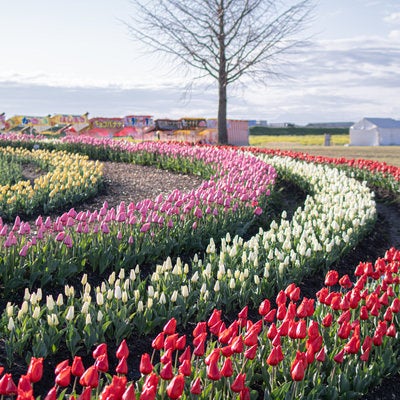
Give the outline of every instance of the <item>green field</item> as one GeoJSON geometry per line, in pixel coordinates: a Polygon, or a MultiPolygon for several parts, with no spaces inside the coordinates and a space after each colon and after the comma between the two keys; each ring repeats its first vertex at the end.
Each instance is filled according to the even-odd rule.
{"type": "MultiPolygon", "coordinates": [[[[249,139],[250,145],[255,146],[263,146],[272,143],[291,143],[294,145],[300,145],[305,146],[312,145],[324,145],[324,135],[283,135],[254,135],[250,134],[249,139]]],[[[339,135],[331,135],[331,145],[344,145],[349,143],[349,134],[341,134],[339,135]]]]}
{"type": "MultiPolygon", "coordinates": [[[[296,137],[294,141],[292,137],[281,136],[267,137],[266,141],[262,140],[263,136],[256,136],[250,135],[249,140],[250,145],[262,147],[266,147],[285,150],[290,150],[298,152],[305,152],[311,154],[332,157],[359,158],[375,160],[400,167],[400,146],[353,146],[337,145],[335,139],[336,135],[332,135],[333,141],[333,145],[329,146],[323,146],[323,136],[320,142],[316,142],[315,138],[311,138],[306,135],[302,137],[296,137]]],[[[338,135],[341,137],[349,135],[338,135]]]]}

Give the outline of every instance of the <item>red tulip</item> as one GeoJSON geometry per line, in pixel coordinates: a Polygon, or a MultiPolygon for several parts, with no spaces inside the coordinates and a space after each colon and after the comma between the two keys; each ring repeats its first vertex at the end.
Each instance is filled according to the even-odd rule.
{"type": "Polygon", "coordinates": [[[240,392],[239,399],[240,400],[250,400],[251,398],[250,393],[250,389],[247,387],[246,387],[240,392]]]}
{"type": "Polygon", "coordinates": [[[313,339],[319,336],[320,335],[319,330],[319,326],[317,322],[315,321],[311,321],[309,326],[308,329],[308,335],[309,339],[313,339]]]}
{"type": "Polygon", "coordinates": [[[244,373],[239,373],[231,385],[231,390],[236,393],[238,393],[242,391],[244,389],[245,385],[246,374],[244,373]]]}
{"type": "Polygon", "coordinates": [[[186,360],[190,361],[191,359],[191,350],[190,346],[187,346],[179,358],[180,359],[178,359],[180,363],[183,363],[184,360],[186,360]]]}
{"type": "Polygon", "coordinates": [[[118,364],[116,368],[116,373],[120,374],[125,375],[128,373],[128,368],[127,359],[124,357],[120,359],[118,364]]]}
{"type": "Polygon", "coordinates": [[[62,370],[68,366],[69,366],[69,360],[67,360],[69,359],[65,360],[57,364],[55,369],[54,371],[55,375],[59,374],[61,371],[62,370]]]}
{"type": "Polygon", "coordinates": [[[387,330],[386,335],[389,337],[395,337],[396,335],[396,329],[394,324],[392,322],[391,324],[387,330]]]}
{"type": "Polygon", "coordinates": [[[223,321],[219,320],[213,325],[209,327],[210,331],[213,335],[218,336],[220,332],[220,331],[225,329],[225,323],[224,325],[223,321]]]}
{"type": "Polygon", "coordinates": [[[79,382],[82,386],[86,386],[91,388],[95,388],[98,386],[99,380],[99,375],[97,370],[95,366],[90,366],[84,373],[80,378],[79,382]]]}
{"type": "Polygon", "coordinates": [[[176,349],[181,351],[182,350],[185,348],[186,344],[186,335],[182,335],[184,336],[180,336],[176,341],[176,349]]]}
{"type": "Polygon", "coordinates": [[[350,308],[355,309],[358,307],[359,302],[361,299],[360,290],[356,288],[355,288],[351,291],[350,298],[350,308]]]}
{"type": "Polygon", "coordinates": [[[285,304],[280,304],[282,305],[279,305],[277,310],[276,317],[278,320],[282,320],[286,317],[287,309],[285,304]]]}
{"type": "Polygon", "coordinates": [[[238,318],[247,319],[248,315],[248,306],[246,305],[238,314],[238,318]]]}
{"type": "Polygon", "coordinates": [[[156,389],[158,385],[159,379],[157,375],[158,374],[152,373],[148,375],[147,375],[145,379],[144,385],[142,386],[147,387],[152,387],[156,389]]]}
{"type": "Polygon", "coordinates": [[[122,358],[126,358],[127,359],[129,355],[129,349],[127,345],[126,340],[124,339],[119,346],[116,352],[116,356],[120,361],[122,358]]]}
{"type": "Polygon", "coordinates": [[[142,391],[139,398],[141,400],[155,400],[157,391],[156,387],[150,386],[151,387],[145,386],[142,389],[142,391]]]}
{"type": "Polygon", "coordinates": [[[298,317],[301,318],[309,317],[313,315],[314,313],[314,299],[309,299],[304,297],[301,303],[297,309],[296,312],[298,317]]]}
{"type": "Polygon", "coordinates": [[[276,327],[275,323],[272,323],[269,328],[267,332],[267,336],[269,340],[273,340],[277,334],[278,332],[277,328],[276,327]]]}
{"type": "Polygon", "coordinates": [[[217,362],[213,361],[211,361],[209,365],[208,365],[206,369],[207,373],[207,377],[212,380],[219,380],[221,377],[220,371],[219,371],[217,362]]]}
{"type": "Polygon", "coordinates": [[[77,377],[81,377],[85,371],[85,370],[81,357],[77,356],[75,356],[71,367],[71,374],[77,377]]]}
{"type": "Polygon", "coordinates": [[[361,353],[360,360],[365,362],[368,361],[370,352],[370,349],[367,349],[362,355],[361,353]]]}
{"type": "Polygon", "coordinates": [[[171,380],[174,376],[173,368],[172,366],[172,362],[170,361],[164,365],[160,372],[160,377],[164,380],[171,380]]]}
{"type": "Polygon", "coordinates": [[[97,357],[96,361],[95,362],[95,366],[99,372],[107,372],[109,368],[108,358],[107,353],[106,353],[97,357]]]}
{"type": "Polygon", "coordinates": [[[30,376],[28,375],[21,375],[21,376],[18,383],[17,391],[18,395],[22,395],[23,394],[27,395],[28,394],[32,395],[33,393],[32,382],[31,384],[30,376]]]}
{"type": "Polygon", "coordinates": [[[222,312],[221,310],[214,309],[212,314],[207,322],[207,325],[210,327],[214,325],[221,320],[221,316],[222,312]]]}
{"type": "Polygon", "coordinates": [[[222,376],[227,377],[228,377],[232,376],[233,372],[233,366],[232,361],[230,357],[227,357],[224,362],[220,372],[222,376]]]}
{"type": "Polygon", "coordinates": [[[147,375],[151,373],[153,369],[153,365],[151,363],[150,357],[148,353],[144,353],[143,355],[142,353],[141,360],[139,369],[142,375],[147,375]]]}
{"type": "Polygon", "coordinates": [[[167,335],[171,335],[175,333],[176,328],[177,324],[177,322],[175,318],[171,318],[164,326],[163,328],[163,332],[167,335]]]}
{"type": "Polygon", "coordinates": [[[276,303],[278,306],[285,305],[286,303],[287,297],[284,291],[282,290],[280,290],[276,298],[276,303]]]}
{"type": "Polygon", "coordinates": [[[122,396],[122,400],[136,400],[135,389],[134,384],[130,384],[125,390],[122,396]]]}
{"type": "Polygon", "coordinates": [[[323,288],[319,290],[316,294],[316,296],[319,302],[323,304],[328,304],[328,301],[327,303],[326,299],[329,294],[330,293],[328,288],[324,287],[323,288]]]}
{"type": "Polygon", "coordinates": [[[207,331],[207,323],[205,322],[198,322],[192,333],[193,333],[193,337],[195,337],[202,333],[208,332],[207,331]]]}
{"type": "Polygon", "coordinates": [[[191,361],[187,359],[185,359],[181,364],[178,369],[179,373],[183,374],[185,376],[190,376],[192,372],[191,363],[191,361]]]}
{"type": "Polygon", "coordinates": [[[305,370],[303,362],[300,360],[295,360],[294,364],[292,365],[291,372],[291,376],[294,381],[300,381],[304,379],[305,374],[305,370]]]}
{"type": "Polygon", "coordinates": [[[92,355],[94,359],[97,359],[99,356],[107,353],[107,344],[105,343],[101,343],[103,344],[98,345],[94,351],[93,351],[92,355]]]}
{"type": "Polygon", "coordinates": [[[272,341],[272,343],[271,341],[272,346],[276,347],[280,345],[281,345],[281,337],[279,333],[278,331],[278,333],[272,341]]]}
{"type": "Polygon", "coordinates": [[[369,349],[371,349],[373,342],[371,337],[367,335],[364,340],[363,344],[362,345],[362,349],[364,352],[369,349]]]}
{"type": "Polygon", "coordinates": [[[170,348],[164,352],[164,353],[160,358],[160,362],[165,365],[166,364],[169,362],[172,362],[172,355],[174,350],[171,348],[170,348]]]}
{"type": "Polygon", "coordinates": [[[304,339],[306,336],[307,331],[306,328],[306,322],[304,319],[300,319],[297,325],[296,331],[296,335],[297,339],[304,339]]]}
{"type": "MultiPolygon", "coordinates": [[[[244,339],[244,344],[247,346],[252,346],[258,343],[258,335],[259,333],[257,329],[251,329],[247,332],[246,333],[244,339]]],[[[260,322],[262,322],[261,320],[260,322]]]]}
{"type": "Polygon", "coordinates": [[[286,314],[285,319],[291,320],[295,318],[296,316],[296,312],[297,308],[296,303],[295,304],[292,300],[288,305],[286,314]]]}
{"type": "Polygon", "coordinates": [[[345,352],[343,348],[341,351],[334,356],[334,361],[338,363],[342,363],[344,359],[345,352]]]}
{"type": "Polygon", "coordinates": [[[252,346],[245,351],[244,356],[248,359],[252,360],[256,357],[258,346],[258,344],[256,344],[252,346]]]}
{"type": "Polygon", "coordinates": [[[212,362],[216,362],[219,360],[220,354],[220,348],[214,348],[211,352],[205,359],[205,364],[208,365],[212,362]]]}
{"type": "Polygon", "coordinates": [[[267,363],[271,366],[276,366],[283,358],[283,353],[281,356],[282,351],[280,346],[275,346],[277,347],[273,347],[267,359],[267,363]]]}
{"type": "Polygon", "coordinates": [[[166,337],[164,341],[164,350],[166,350],[170,349],[175,350],[176,348],[176,343],[179,336],[178,332],[174,334],[171,334],[166,337]]]}
{"type": "Polygon", "coordinates": [[[234,338],[234,340],[232,342],[231,347],[233,351],[233,352],[238,354],[242,353],[244,348],[243,338],[241,335],[234,338]]]}
{"type": "Polygon", "coordinates": [[[185,380],[184,375],[180,374],[178,374],[178,375],[174,377],[168,385],[166,389],[166,392],[169,397],[170,398],[174,400],[175,399],[179,399],[183,393],[184,388],[185,384],[185,380]]]}
{"type": "Polygon", "coordinates": [[[266,300],[263,300],[259,307],[258,312],[261,316],[265,316],[270,310],[270,301],[268,299],[264,299],[266,300]]]}
{"type": "Polygon", "coordinates": [[[347,322],[345,322],[341,324],[338,330],[338,336],[342,339],[347,339],[349,336],[351,329],[351,327],[349,323],[347,322]]]}
{"type": "Polygon", "coordinates": [[[91,396],[92,388],[90,387],[86,387],[82,392],[78,399],[79,400],[91,400],[91,396]]]}
{"type": "Polygon", "coordinates": [[[344,322],[349,322],[351,318],[351,315],[350,310],[347,310],[341,314],[337,320],[338,324],[342,324],[344,322]]]}
{"type": "Polygon", "coordinates": [[[163,349],[164,345],[164,336],[165,336],[164,332],[160,332],[152,342],[152,345],[153,349],[158,350],[159,350],[163,349]]]}
{"type": "Polygon", "coordinates": [[[71,367],[69,366],[67,366],[56,375],[55,382],[58,386],[62,387],[66,387],[69,386],[71,379],[71,367]]]}
{"type": "Polygon", "coordinates": [[[333,286],[337,284],[338,283],[339,275],[337,271],[335,270],[332,270],[328,271],[325,277],[325,283],[324,281],[325,286],[333,286]]]}
{"type": "Polygon", "coordinates": [[[45,400],[57,400],[57,387],[52,387],[48,392],[44,399],[45,400]]]}
{"type": "Polygon", "coordinates": [[[0,380],[0,395],[13,395],[17,394],[17,387],[14,382],[11,374],[5,374],[0,380]]]}
{"type": "Polygon", "coordinates": [[[192,342],[194,346],[197,346],[200,342],[205,341],[206,341],[207,337],[207,332],[202,332],[204,333],[201,333],[197,336],[193,338],[192,342]]]}
{"type": "Polygon", "coordinates": [[[315,358],[317,361],[322,362],[325,360],[326,356],[325,348],[323,346],[320,351],[317,354],[315,358]]]}
{"type": "Polygon", "coordinates": [[[278,329],[278,332],[280,336],[287,336],[288,334],[289,325],[289,321],[288,320],[284,320],[278,329]]]}
{"type": "Polygon", "coordinates": [[[306,345],[307,349],[309,347],[311,347],[314,353],[316,353],[320,350],[322,346],[323,340],[322,336],[319,335],[315,337],[315,338],[307,340],[306,345]]]}
{"type": "Polygon", "coordinates": [[[202,391],[201,381],[200,378],[196,378],[192,383],[191,385],[190,392],[191,394],[200,395],[202,391]]]}
{"type": "Polygon", "coordinates": [[[339,283],[341,287],[347,289],[351,288],[353,284],[352,283],[348,275],[346,274],[339,279],[339,283]]]}
{"type": "Polygon", "coordinates": [[[391,307],[387,308],[385,313],[384,316],[384,320],[389,322],[392,321],[393,315],[391,308],[389,308],[391,307]]]}
{"type": "Polygon", "coordinates": [[[40,381],[42,377],[43,373],[43,359],[41,356],[40,358],[32,357],[28,368],[27,374],[31,382],[34,383],[40,381]]]}
{"type": "Polygon", "coordinates": [[[368,320],[369,316],[368,310],[366,306],[364,304],[360,309],[360,319],[363,320],[368,320]]]}
{"type": "Polygon", "coordinates": [[[193,354],[200,357],[204,355],[205,351],[205,339],[199,343],[195,348],[193,352],[193,354]]]}
{"type": "Polygon", "coordinates": [[[394,298],[390,307],[392,311],[392,312],[396,313],[400,312],[400,298],[396,297],[397,298],[394,298]]]}
{"type": "Polygon", "coordinates": [[[264,320],[265,321],[269,323],[273,323],[272,322],[275,318],[277,311],[276,309],[273,309],[271,310],[265,315],[264,320]]]}
{"type": "Polygon", "coordinates": [[[344,351],[349,354],[357,354],[360,348],[360,341],[358,337],[354,336],[352,336],[352,337],[344,347],[344,351]]]}

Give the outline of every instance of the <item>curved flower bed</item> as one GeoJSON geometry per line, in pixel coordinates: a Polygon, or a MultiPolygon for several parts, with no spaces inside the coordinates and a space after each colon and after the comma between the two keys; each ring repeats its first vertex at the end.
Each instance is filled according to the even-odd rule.
{"type": "MultiPolygon", "coordinates": [[[[199,148],[150,143],[136,146],[129,150],[144,162],[160,162],[164,165],[186,165],[187,170],[192,162],[198,168],[200,159],[206,170],[213,169],[214,174],[196,189],[188,193],[181,193],[177,189],[166,198],[159,196],[153,200],[148,199],[135,204],[126,205],[122,202],[119,207],[109,209],[106,204],[99,210],[78,213],[73,209],[53,221],[39,217],[33,228],[17,219],[11,230],[1,224],[0,244],[6,249],[2,261],[4,268],[0,273],[0,280],[7,291],[26,286],[30,287],[38,281],[42,287],[54,279],[63,284],[67,278],[88,268],[101,274],[109,267],[117,271],[121,268],[130,268],[138,263],[151,262],[185,251],[201,249],[210,237],[217,237],[229,230],[237,230],[237,225],[247,223],[261,213],[276,175],[274,169],[264,162],[249,155],[215,148],[199,148]]],[[[61,178],[56,182],[47,176],[38,178],[34,188],[38,193],[47,188],[51,201],[69,188],[61,178]],[[63,191],[55,189],[60,186],[63,191]]],[[[50,154],[54,153],[35,152],[31,154],[50,154]]]]}
{"type": "Polygon", "coordinates": [[[14,184],[7,184],[0,187],[0,216],[10,218],[21,214],[28,215],[41,210],[45,212],[76,202],[94,195],[97,191],[102,181],[102,165],[98,162],[89,161],[87,156],[55,151],[50,152],[45,150],[31,150],[8,147],[0,147],[0,152],[5,156],[14,158],[20,162],[32,162],[44,170],[49,170],[48,173],[35,179],[33,184],[28,180],[22,180],[14,184]]]}
{"type": "Polygon", "coordinates": [[[263,154],[271,156],[275,156],[288,157],[304,161],[309,163],[326,164],[342,169],[355,178],[368,181],[371,186],[382,187],[398,195],[400,194],[400,168],[398,167],[389,165],[385,163],[371,160],[338,158],[311,155],[306,153],[289,151],[275,149],[255,148],[244,147],[243,151],[250,151],[254,154],[263,154]]]}
{"type": "MultiPolygon", "coordinates": [[[[109,372],[105,345],[99,346],[94,353],[95,365],[84,370],[77,356],[70,367],[67,362],[57,368],[56,386],[49,393],[49,399],[54,399],[74,376],[82,398],[89,398],[93,388],[100,386],[96,392],[104,391],[100,398],[107,398],[112,394],[117,398],[134,398],[134,391],[144,399],[167,396],[171,398],[212,397],[231,398],[238,394],[242,398],[250,398],[250,387],[256,389],[262,381],[270,382],[262,390],[267,397],[282,398],[282,390],[291,392],[293,398],[351,396],[361,392],[373,375],[390,369],[391,353],[385,353],[385,365],[379,364],[379,350],[385,348],[398,328],[397,301],[386,305],[385,295],[398,299],[398,252],[391,250],[386,257],[386,264],[378,260],[374,270],[369,264],[358,268],[365,275],[356,284],[361,293],[357,306],[354,299],[356,295],[347,277],[341,280],[342,291],[321,291],[319,297],[321,305],[310,300],[300,300],[298,288],[294,285],[284,288],[289,282],[318,267],[324,268],[367,232],[376,217],[373,196],[366,187],[336,170],[321,166],[315,170],[306,164],[276,157],[267,161],[274,164],[280,175],[296,182],[311,192],[302,208],[297,211],[290,222],[283,213],[281,222],[271,224],[271,230],[261,232],[247,242],[227,234],[218,251],[212,239],[202,260],[197,257],[189,264],[167,259],[148,279],[142,280],[138,267],[129,271],[122,269],[93,290],[83,275],[81,295],[70,285],[56,298],[48,295],[44,300],[41,289],[31,294],[27,290],[21,307],[9,303],[2,316],[0,325],[11,363],[13,353],[29,348],[38,356],[53,352],[64,339],[72,354],[76,354],[80,346],[92,347],[104,338],[120,341],[134,330],[153,331],[169,318],[173,317],[153,343],[155,351],[160,351],[161,363],[153,367],[151,357],[144,355],[141,365],[142,379],[135,385],[128,384],[125,376],[128,372],[126,347],[122,344],[117,355],[120,361],[114,377],[105,378],[107,383],[99,383],[99,374],[109,372]],[[239,319],[229,326],[225,326],[218,311],[213,312],[211,321],[205,322],[214,307],[227,309],[260,302],[264,297],[280,288],[284,289],[276,299],[277,307],[264,300],[260,308],[261,320],[256,322],[247,321],[247,306],[239,313],[239,319]],[[176,335],[176,320],[184,322],[195,317],[200,320],[194,333],[193,348],[186,347],[186,338],[176,335]],[[337,318],[337,325],[329,330],[329,316],[322,330],[318,315],[330,311],[333,324],[337,318]],[[376,352],[377,356],[370,357],[373,367],[361,364],[351,355],[373,356],[376,352]],[[345,331],[350,325],[349,336],[338,339],[338,326],[345,331]],[[367,340],[363,347],[356,342],[371,336],[373,345],[367,340]],[[352,377],[366,373],[361,381],[352,377]],[[326,305],[335,310],[322,309],[326,305]],[[314,320],[319,324],[316,332],[314,320]]],[[[32,358],[28,373],[19,381],[20,395],[30,393],[32,383],[40,380],[40,366],[43,361],[32,358]]],[[[14,390],[11,376],[6,373],[0,381],[0,395],[7,386],[14,390]]],[[[145,162],[155,162],[143,147],[138,156],[145,162]]],[[[166,157],[160,164],[178,165],[180,161],[166,157]]],[[[120,150],[123,158],[130,159],[130,151],[120,150]]],[[[105,143],[95,150],[104,154],[105,143]]],[[[251,215],[260,205],[251,204],[251,215]]]]}

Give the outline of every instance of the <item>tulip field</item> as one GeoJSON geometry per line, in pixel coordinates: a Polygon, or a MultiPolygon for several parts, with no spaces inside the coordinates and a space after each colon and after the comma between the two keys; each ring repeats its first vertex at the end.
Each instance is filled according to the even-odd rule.
{"type": "Polygon", "coordinates": [[[1,290],[0,339],[7,363],[0,367],[0,396],[21,399],[93,399],[348,399],[363,396],[380,378],[399,370],[400,288],[400,250],[391,247],[374,262],[359,260],[352,274],[341,275],[331,267],[373,231],[377,216],[374,188],[400,198],[400,168],[373,161],[329,158],[278,150],[154,142],[137,143],[80,137],[51,140],[31,135],[0,135],[0,224],[0,280],[1,290]],[[75,211],[74,205],[97,194],[103,183],[103,160],[153,166],[203,178],[199,187],[186,193],[174,189],[169,195],[111,207],[106,202],[97,210],[75,211]],[[275,220],[267,217],[279,181],[297,186],[307,197],[289,218],[285,210],[275,220]],[[313,299],[302,295],[299,283],[310,276],[325,276],[325,282],[313,299]],[[62,351],[69,355],[55,366],[53,385],[43,390],[45,363],[62,351]],[[135,355],[141,362],[135,367],[129,341],[151,336],[151,349],[135,355]],[[21,167],[28,162],[36,166],[41,176],[23,181],[21,167]],[[27,365],[19,376],[11,374],[15,361],[23,359],[27,365]],[[46,215],[63,209],[55,219],[46,215]]]}

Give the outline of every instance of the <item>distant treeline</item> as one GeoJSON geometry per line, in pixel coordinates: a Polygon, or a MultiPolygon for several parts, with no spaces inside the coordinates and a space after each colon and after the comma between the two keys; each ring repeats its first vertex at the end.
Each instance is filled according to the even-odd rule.
{"type": "Polygon", "coordinates": [[[280,128],[272,127],[258,126],[254,126],[250,128],[250,135],[255,135],[257,136],[262,135],[281,136],[286,135],[294,136],[313,135],[323,135],[326,133],[333,135],[338,135],[349,134],[349,128],[322,128],[300,127],[284,127],[280,128]]]}

